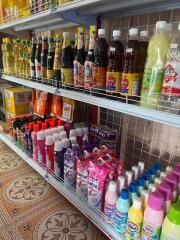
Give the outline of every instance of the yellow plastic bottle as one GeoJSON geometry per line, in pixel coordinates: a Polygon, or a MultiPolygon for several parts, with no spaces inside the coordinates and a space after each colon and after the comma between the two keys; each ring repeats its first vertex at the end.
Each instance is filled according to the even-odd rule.
{"type": "Polygon", "coordinates": [[[6,65],[7,63],[6,68],[8,76],[9,75],[14,74],[14,59],[13,46],[12,42],[10,38],[6,38],[6,65]]]}
{"type": "Polygon", "coordinates": [[[141,230],[143,219],[142,201],[141,198],[136,197],[133,202],[133,204],[131,208],[129,209],[128,214],[128,219],[125,236],[126,238],[126,240],[140,240],[141,238],[141,230]]]}

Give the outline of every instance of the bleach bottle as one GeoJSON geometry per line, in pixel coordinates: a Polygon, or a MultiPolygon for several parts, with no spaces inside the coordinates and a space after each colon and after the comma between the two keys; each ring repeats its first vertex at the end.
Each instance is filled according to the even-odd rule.
{"type": "Polygon", "coordinates": [[[121,234],[125,234],[127,222],[128,216],[128,211],[130,206],[128,198],[128,190],[124,188],[121,192],[119,197],[116,203],[115,217],[115,221],[114,228],[116,232],[121,234]]]}

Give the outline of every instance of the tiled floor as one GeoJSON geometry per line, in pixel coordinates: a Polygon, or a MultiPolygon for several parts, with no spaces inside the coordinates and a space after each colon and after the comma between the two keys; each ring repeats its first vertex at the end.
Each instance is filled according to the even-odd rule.
{"type": "Polygon", "coordinates": [[[108,240],[105,236],[71,204],[28,165],[6,145],[0,141],[0,240],[59,240],[108,240]]]}

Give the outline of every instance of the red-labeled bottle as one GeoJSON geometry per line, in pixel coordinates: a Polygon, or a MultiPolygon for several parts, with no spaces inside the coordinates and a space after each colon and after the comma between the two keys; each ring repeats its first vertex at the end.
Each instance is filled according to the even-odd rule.
{"type": "Polygon", "coordinates": [[[46,137],[45,145],[46,157],[46,165],[47,169],[53,172],[54,172],[54,145],[53,136],[49,135],[47,136],[46,137]]]}

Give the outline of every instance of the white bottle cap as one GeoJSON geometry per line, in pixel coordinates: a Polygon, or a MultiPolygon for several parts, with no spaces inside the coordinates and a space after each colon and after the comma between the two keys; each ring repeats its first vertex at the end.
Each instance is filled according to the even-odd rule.
{"type": "Polygon", "coordinates": [[[133,207],[139,209],[141,209],[142,205],[142,201],[141,198],[135,197],[133,201],[133,207]]]}
{"type": "Polygon", "coordinates": [[[45,136],[46,138],[44,131],[39,131],[37,134],[37,140],[45,140],[45,136]]]}
{"type": "Polygon", "coordinates": [[[98,31],[98,35],[105,35],[106,31],[105,29],[99,29],[98,31]]]}
{"type": "Polygon", "coordinates": [[[125,177],[123,176],[118,176],[118,182],[120,191],[122,188],[124,188],[125,184],[125,177]]]}
{"type": "Polygon", "coordinates": [[[113,30],[113,37],[120,37],[121,35],[121,30],[113,30]]]}
{"type": "Polygon", "coordinates": [[[71,137],[69,138],[71,142],[71,144],[77,144],[77,138],[75,137],[71,137]]]}
{"type": "Polygon", "coordinates": [[[76,128],[76,132],[78,137],[81,137],[83,135],[83,131],[82,128],[76,128]]]}
{"type": "Polygon", "coordinates": [[[148,192],[150,193],[156,191],[156,185],[152,183],[150,183],[148,187],[148,192]]]}
{"type": "Polygon", "coordinates": [[[161,172],[160,175],[160,179],[163,181],[168,174],[167,172],[161,172]]]}
{"type": "Polygon", "coordinates": [[[59,141],[60,141],[60,137],[59,133],[54,133],[53,136],[53,140],[54,142],[59,141]]]}
{"type": "Polygon", "coordinates": [[[158,177],[157,176],[154,180],[154,184],[158,187],[160,183],[161,185],[162,181],[159,177],[158,177]]]}
{"type": "Polygon", "coordinates": [[[58,133],[58,128],[56,127],[52,128],[51,129],[51,133],[53,136],[54,133],[58,133]]]}
{"type": "Polygon", "coordinates": [[[63,37],[66,38],[70,38],[70,32],[63,32],[63,37]]]}
{"type": "Polygon", "coordinates": [[[63,148],[67,148],[70,147],[70,140],[68,138],[64,138],[64,140],[63,138],[61,142],[63,143],[63,148]]]}
{"type": "Polygon", "coordinates": [[[130,30],[129,28],[129,33],[130,37],[132,35],[138,35],[138,28],[132,28],[130,30]]]}
{"type": "Polygon", "coordinates": [[[47,129],[43,132],[45,132],[45,136],[51,135],[51,129],[47,129]]]}
{"type": "Polygon", "coordinates": [[[166,168],[166,172],[167,174],[171,174],[173,170],[174,169],[170,166],[167,166],[166,168]]]}
{"type": "Polygon", "coordinates": [[[178,30],[180,30],[180,21],[178,25],[178,30]]]}
{"type": "Polygon", "coordinates": [[[116,192],[117,190],[117,183],[114,181],[110,181],[108,188],[108,190],[112,192],[116,192]]]}
{"type": "Polygon", "coordinates": [[[82,127],[83,133],[84,135],[88,135],[89,132],[88,127],[84,127],[83,129],[82,127]]]}
{"type": "Polygon", "coordinates": [[[63,131],[64,131],[65,127],[64,129],[64,126],[58,126],[58,131],[59,133],[63,131]]]}
{"type": "Polygon", "coordinates": [[[56,141],[54,147],[54,151],[62,151],[63,149],[63,143],[60,141],[56,141]]]}
{"type": "Polygon", "coordinates": [[[141,197],[145,203],[146,202],[147,202],[149,198],[149,192],[147,190],[143,189],[141,193],[141,197]]]}
{"type": "Polygon", "coordinates": [[[49,135],[47,136],[46,137],[45,145],[53,145],[54,144],[53,137],[54,136],[49,135]]]}
{"type": "Polygon", "coordinates": [[[148,37],[148,33],[149,35],[148,31],[140,31],[140,37],[148,37]]]}
{"type": "Polygon", "coordinates": [[[159,29],[163,29],[167,28],[167,22],[165,21],[157,21],[156,24],[156,30],[159,29]]]}
{"type": "Polygon", "coordinates": [[[132,178],[132,171],[126,171],[125,176],[126,181],[126,185],[129,186],[130,182],[131,184],[132,178]]]}
{"type": "Polygon", "coordinates": [[[69,137],[76,137],[77,136],[77,132],[76,129],[71,129],[69,135],[69,137]]]}
{"type": "Polygon", "coordinates": [[[60,134],[60,140],[64,140],[62,139],[67,138],[67,132],[65,131],[61,131],[63,132],[60,132],[59,136],[60,134]]]}
{"type": "Polygon", "coordinates": [[[136,166],[132,166],[133,180],[137,180],[138,174],[138,167],[136,166]]]}
{"type": "Polygon", "coordinates": [[[138,173],[141,177],[143,175],[144,171],[145,163],[143,161],[139,161],[138,164],[138,173]]]}

